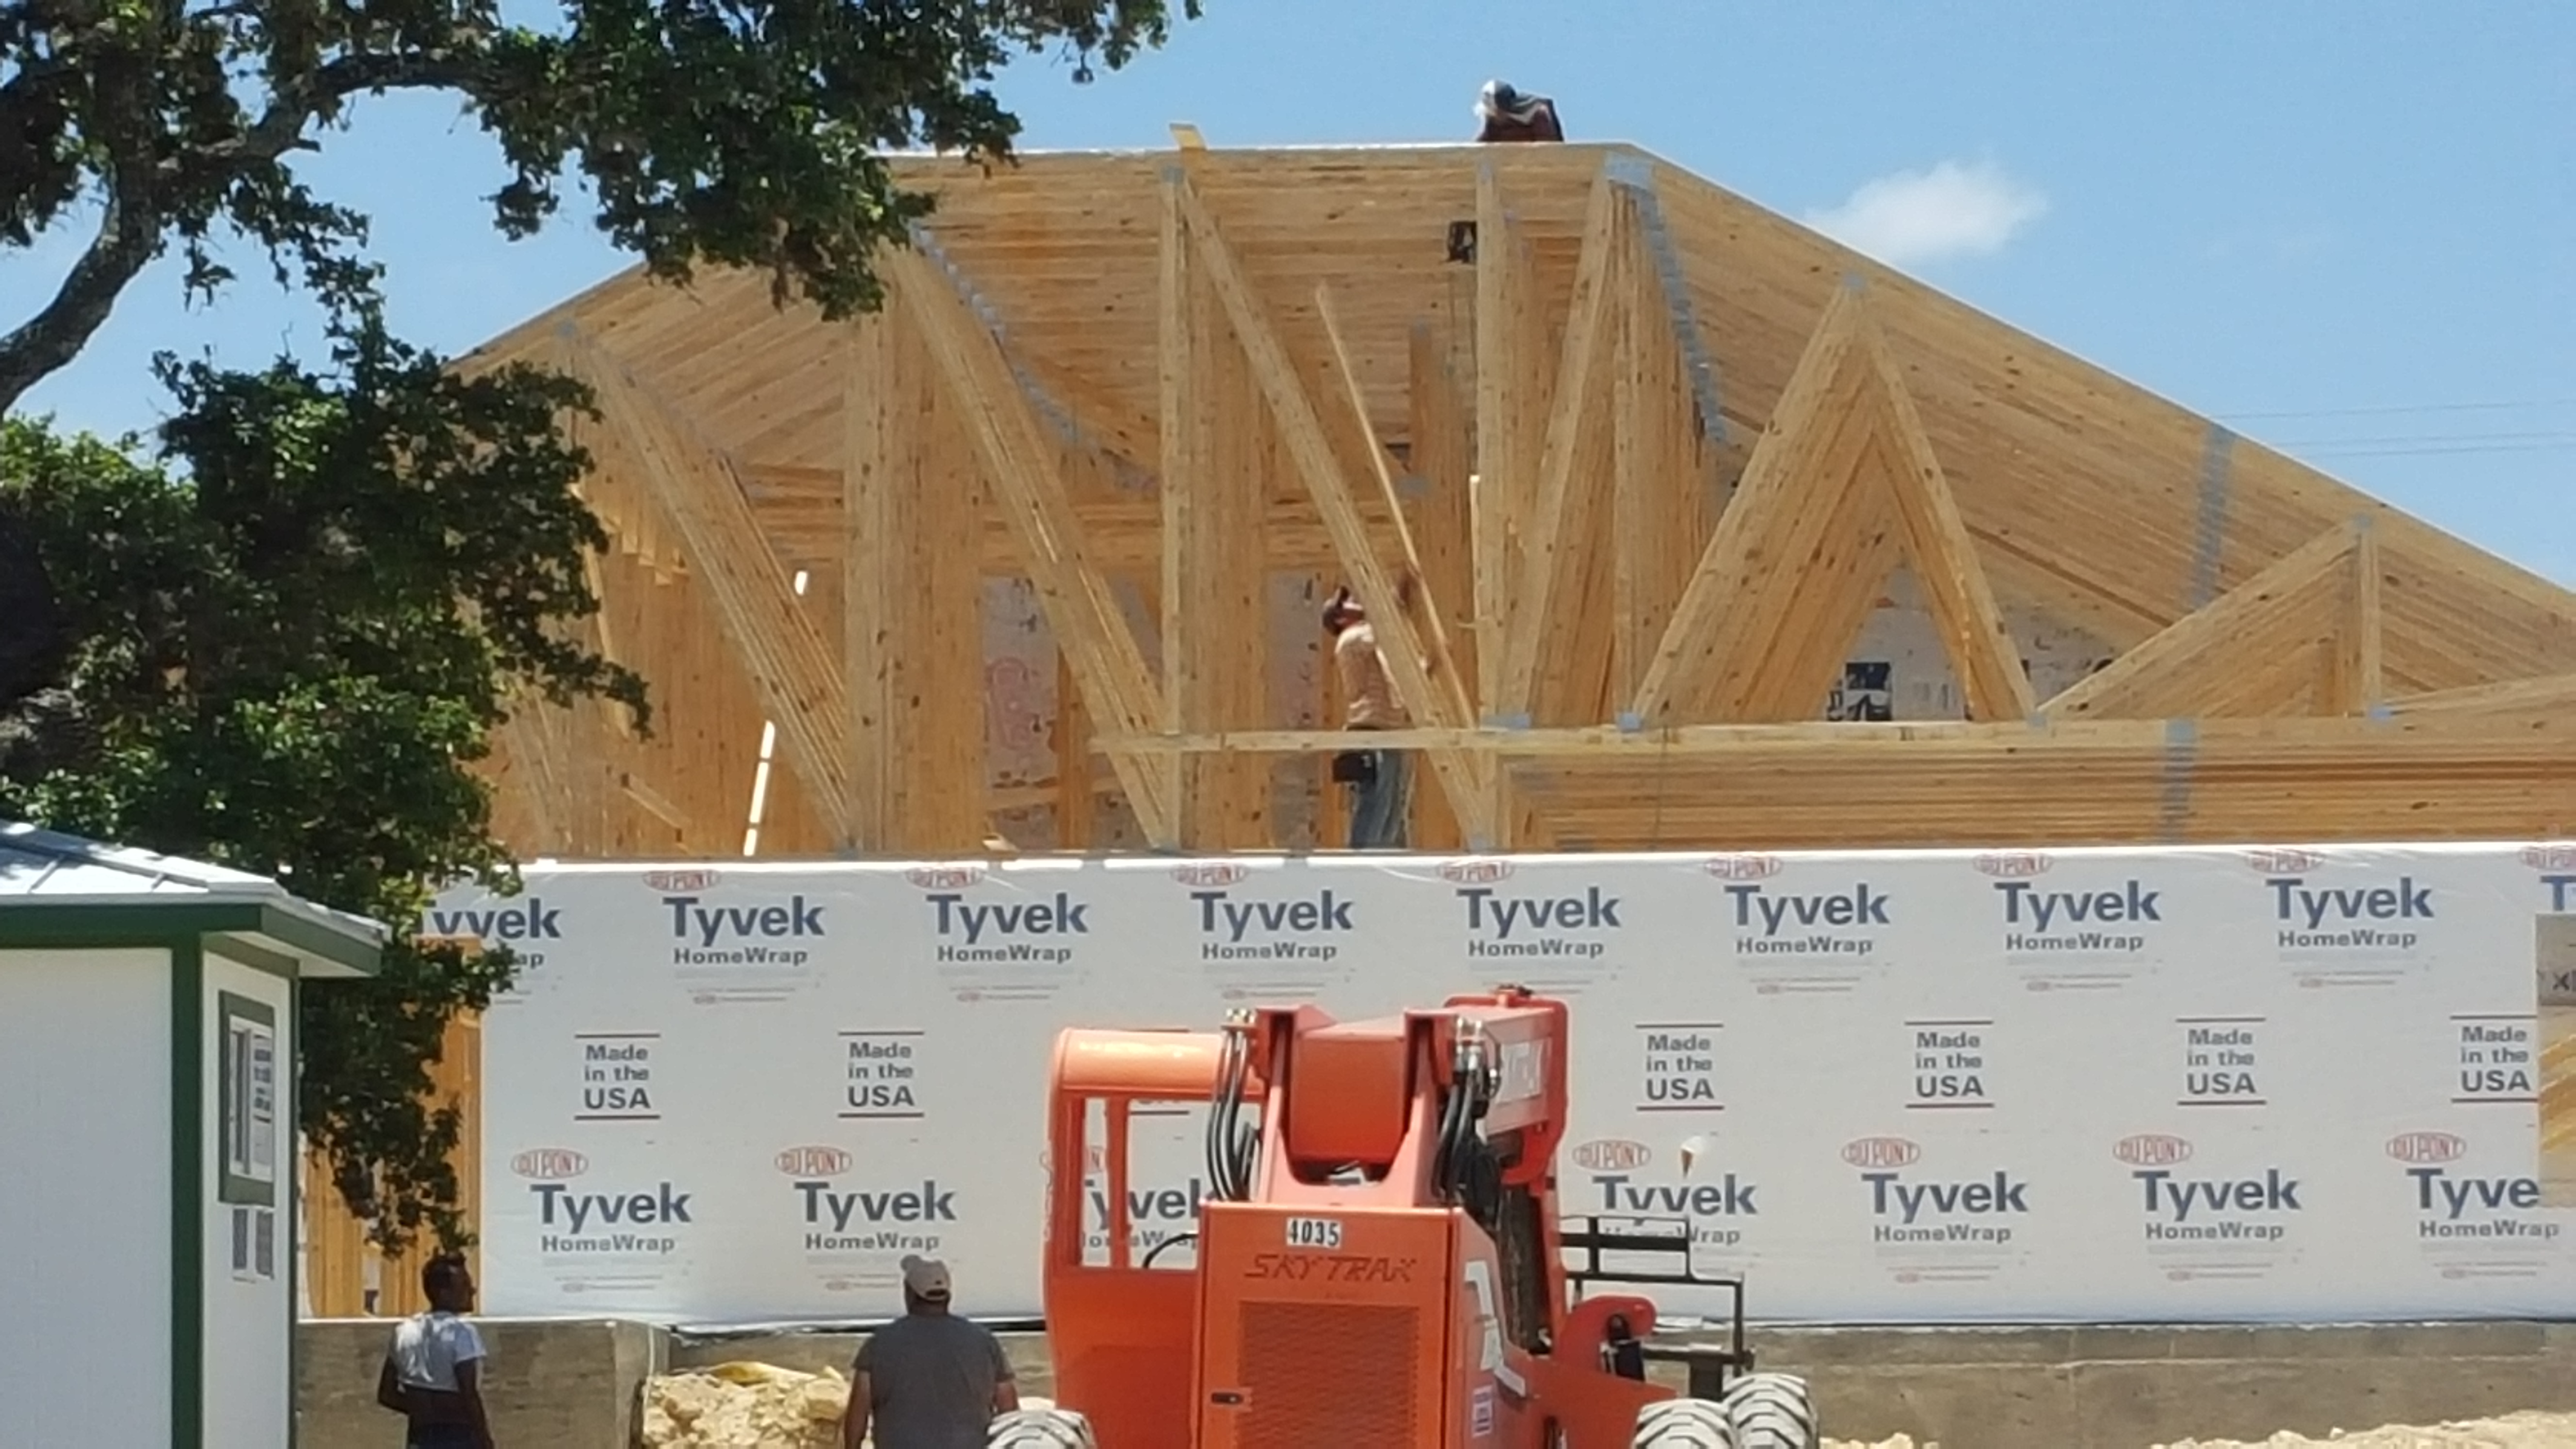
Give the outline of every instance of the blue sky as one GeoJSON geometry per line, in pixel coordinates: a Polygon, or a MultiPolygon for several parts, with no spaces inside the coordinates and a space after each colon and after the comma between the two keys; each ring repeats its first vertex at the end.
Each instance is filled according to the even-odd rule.
{"type": "MultiPolygon", "coordinates": [[[[1165,50],[1081,87],[1055,57],[1017,64],[1000,82],[1032,149],[1168,146],[1168,122],[1191,120],[1217,145],[1466,139],[1475,88],[1492,75],[1557,98],[1572,138],[1631,140],[1780,212],[1819,223],[1966,300],[2567,585],[2576,585],[2576,99],[2576,4],[2177,0],[2148,4],[1674,0],[1212,0],[1165,50]]],[[[307,167],[317,187],[371,214],[407,335],[458,352],[625,264],[577,215],[532,242],[504,242],[480,200],[501,176],[489,142],[447,101],[395,97],[368,103],[307,167]]],[[[171,262],[140,281],[81,360],[28,397],[27,406],[103,432],[150,426],[165,403],[146,366],[157,347],[249,365],[314,341],[311,319],[238,258],[247,280],[211,310],[184,309],[171,262]]],[[[0,264],[0,315],[12,326],[46,296],[82,238],[66,236],[0,264]]]]}

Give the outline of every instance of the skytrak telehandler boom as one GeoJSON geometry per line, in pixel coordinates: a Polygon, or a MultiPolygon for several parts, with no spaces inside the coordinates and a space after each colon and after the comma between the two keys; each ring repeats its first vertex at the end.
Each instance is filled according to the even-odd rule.
{"type": "Polygon", "coordinates": [[[1049,1098],[1049,1197],[1044,1292],[1057,1407],[1004,1416],[992,1445],[1169,1449],[1814,1449],[1818,1436],[1803,1382],[1754,1371],[1742,1340],[1741,1282],[1680,1273],[1614,1274],[1599,1267],[1605,1252],[1688,1252],[1688,1222],[1668,1231],[1563,1230],[1557,1205],[1556,1154],[1567,1125],[1568,1014],[1564,1003],[1507,987],[1384,1018],[1339,1023],[1314,1006],[1237,1011],[1220,1032],[1067,1030],[1058,1037],[1049,1098]],[[1583,1280],[1711,1284],[1736,1291],[1733,1344],[1702,1352],[1721,1377],[1712,1398],[1685,1398],[1646,1380],[1644,1339],[1657,1325],[1655,1304],[1633,1294],[1578,1295],[1583,1280]],[[1140,1124],[1190,1104],[1205,1104],[1204,1185],[1195,1228],[1138,1251],[1131,1145],[1140,1124]],[[1591,1271],[1568,1269],[1566,1253],[1585,1254],[1591,1271]]]}

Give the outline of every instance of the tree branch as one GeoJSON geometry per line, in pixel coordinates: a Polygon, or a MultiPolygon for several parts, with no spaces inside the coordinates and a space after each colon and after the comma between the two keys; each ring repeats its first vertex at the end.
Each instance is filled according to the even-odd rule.
{"type": "Polygon", "coordinates": [[[159,251],[162,221],[149,202],[149,190],[111,182],[99,231],[43,310],[0,339],[0,415],[13,410],[26,391],[74,358],[109,315],[118,296],[159,251]]]}
{"type": "MultiPolygon", "coordinates": [[[[257,122],[232,143],[166,159],[155,166],[130,148],[107,175],[106,206],[99,232],[43,310],[0,339],[0,414],[13,410],[26,391],[76,357],[109,315],[119,295],[157,254],[167,221],[156,202],[174,182],[179,190],[214,184],[275,161],[302,145],[306,126],[330,108],[360,92],[442,87],[475,95],[485,77],[479,64],[468,58],[359,54],[332,60],[278,95],[257,122]]],[[[130,121],[145,123],[140,111],[130,121]]]]}
{"type": "Polygon", "coordinates": [[[485,98],[484,69],[473,60],[368,53],[348,55],[324,64],[280,92],[257,121],[236,140],[200,149],[188,160],[219,162],[218,169],[233,171],[277,160],[289,151],[308,148],[302,134],[311,122],[354,94],[403,89],[452,89],[480,101],[485,98]]]}

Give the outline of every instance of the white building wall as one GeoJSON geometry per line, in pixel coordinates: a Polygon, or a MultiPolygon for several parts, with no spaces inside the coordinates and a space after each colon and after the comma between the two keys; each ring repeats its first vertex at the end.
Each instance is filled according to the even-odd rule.
{"type": "Polygon", "coordinates": [[[170,1436],[170,1016],[168,956],[158,949],[111,951],[0,951],[0,1163],[0,1379],[19,1390],[0,1395],[0,1449],[168,1444],[170,1436]],[[111,1383],[113,1392],[59,1392],[62,1387],[111,1383]]]}
{"type": "MultiPolygon", "coordinates": [[[[288,982],[210,954],[205,959],[204,1053],[205,1251],[204,1443],[210,1449],[274,1449],[287,1443],[292,1412],[290,1263],[294,1249],[293,1144],[297,1141],[289,1068],[294,1056],[288,982]],[[236,1268],[234,1205],[221,1201],[218,1190],[226,1157],[221,1139],[222,997],[226,993],[264,1003],[274,1015],[276,1032],[272,1205],[267,1211],[271,1240],[264,1265],[254,1247],[248,1261],[236,1268]]],[[[249,1227],[256,1228],[260,1209],[244,1206],[249,1227]]]]}

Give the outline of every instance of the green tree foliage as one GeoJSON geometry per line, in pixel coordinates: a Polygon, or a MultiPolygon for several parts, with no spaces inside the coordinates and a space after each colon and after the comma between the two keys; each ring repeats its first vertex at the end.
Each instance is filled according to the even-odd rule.
{"type": "Polygon", "coordinates": [[[988,86],[1013,53],[1058,50],[1115,68],[1168,37],[1169,0],[568,0],[551,28],[504,22],[495,0],[0,0],[0,254],[81,224],[91,238],[46,305],[0,338],[0,414],[78,354],[143,268],[176,246],[190,296],[211,295],[232,278],[220,259],[242,243],[330,318],[331,368],[311,374],[289,359],[256,374],[159,364],[179,406],[154,455],[12,418],[0,433],[0,563],[34,556],[52,585],[0,599],[53,595],[68,618],[58,640],[0,649],[0,813],[278,876],[301,895],[387,921],[396,936],[382,979],[308,993],[301,1083],[305,1129],[332,1157],[343,1196],[397,1249],[424,1228],[450,1246],[467,1240],[446,1158],[458,1124],[421,1100],[445,1023],[507,983],[507,952],[469,957],[411,936],[433,889],[464,876],[513,884],[473,765],[521,698],[607,697],[644,716],[643,682],[565,640],[594,608],[580,563],[606,539],[570,489],[588,461],[556,431],[558,409],[589,407],[577,383],[523,366],[465,382],[386,334],[367,218],[309,189],[293,168],[368,95],[422,90],[452,95],[497,143],[503,181],[489,197],[496,228],[522,238],[549,222],[576,178],[596,200],[593,224],[668,281],[709,265],[766,271],[775,300],[808,299],[834,319],[879,305],[872,255],[929,207],[893,186],[878,154],[925,147],[1005,163],[1019,128],[988,86]],[[30,658],[45,672],[32,696],[12,698],[30,658]]]}
{"type": "Polygon", "coordinates": [[[702,262],[768,270],[779,297],[807,296],[836,318],[876,304],[873,248],[900,235],[924,202],[893,186],[877,154],[921,145],[987,159],[1006,158],[1019,126],[986,84],[1013,52],[1061,47],[1116,67],[1167,37],[1168,0],[565,0],[562,25],[547,30],[503,22],[497,0],[0,0],[0,246],[22,247],[96,200],[96,235],[47,307],[0,340],[0,412],[79,352],[125,287],[173,240],[185,251],[190,288],[208,291],[228,279],[213,247],[229,236],[249,240],[335,309],[371,296],[380,272],[365,256],[366,218],[312,193],[290,164],[321,130],[346,123],[354,98],[395,90],[452,93],[496,140],[509,178],[491,197],[497,226],[512,236],[530,235],[560,208],[562,179],[577,171],[598,197],[597,225],[663,276],[683,280],[702,262]]]}
{"type": "Polygon", "coordinates": [[[71,622],[61,681],[38,696],[0,743],[0,813],[274,876],[303,896],[396,926],[380,978],[321,986],[304,994],[301,1118],[354,1206],[379,1213],[381,1237],[396,1246],[424,1226],[451,1245],[465,1238],[447,1158],[459,1128],[451,1109],[432,1112],[423,1095],[445,1025],[458,1009],[481,1009],[515,964],[505,951],[475,957],[410,932],[439,883],[472,877],[511,889],[511,859],[490,833],[490,788],[472,769],[519,698],[609,697],[647,721],[642,681],[572,642],[569,627],[594,609],[582,557],[608,540],[570,489],[589,461],[557,433],[556,408],[589,409],[579,384],[549,374],[508,370],[467,381],[364,325],[343,334],[323,375],[284,361],[256,374],[164,366],[180,410],[157,458],[19,418],[0,425],[0,507],[30,538],[71,622]]]}

